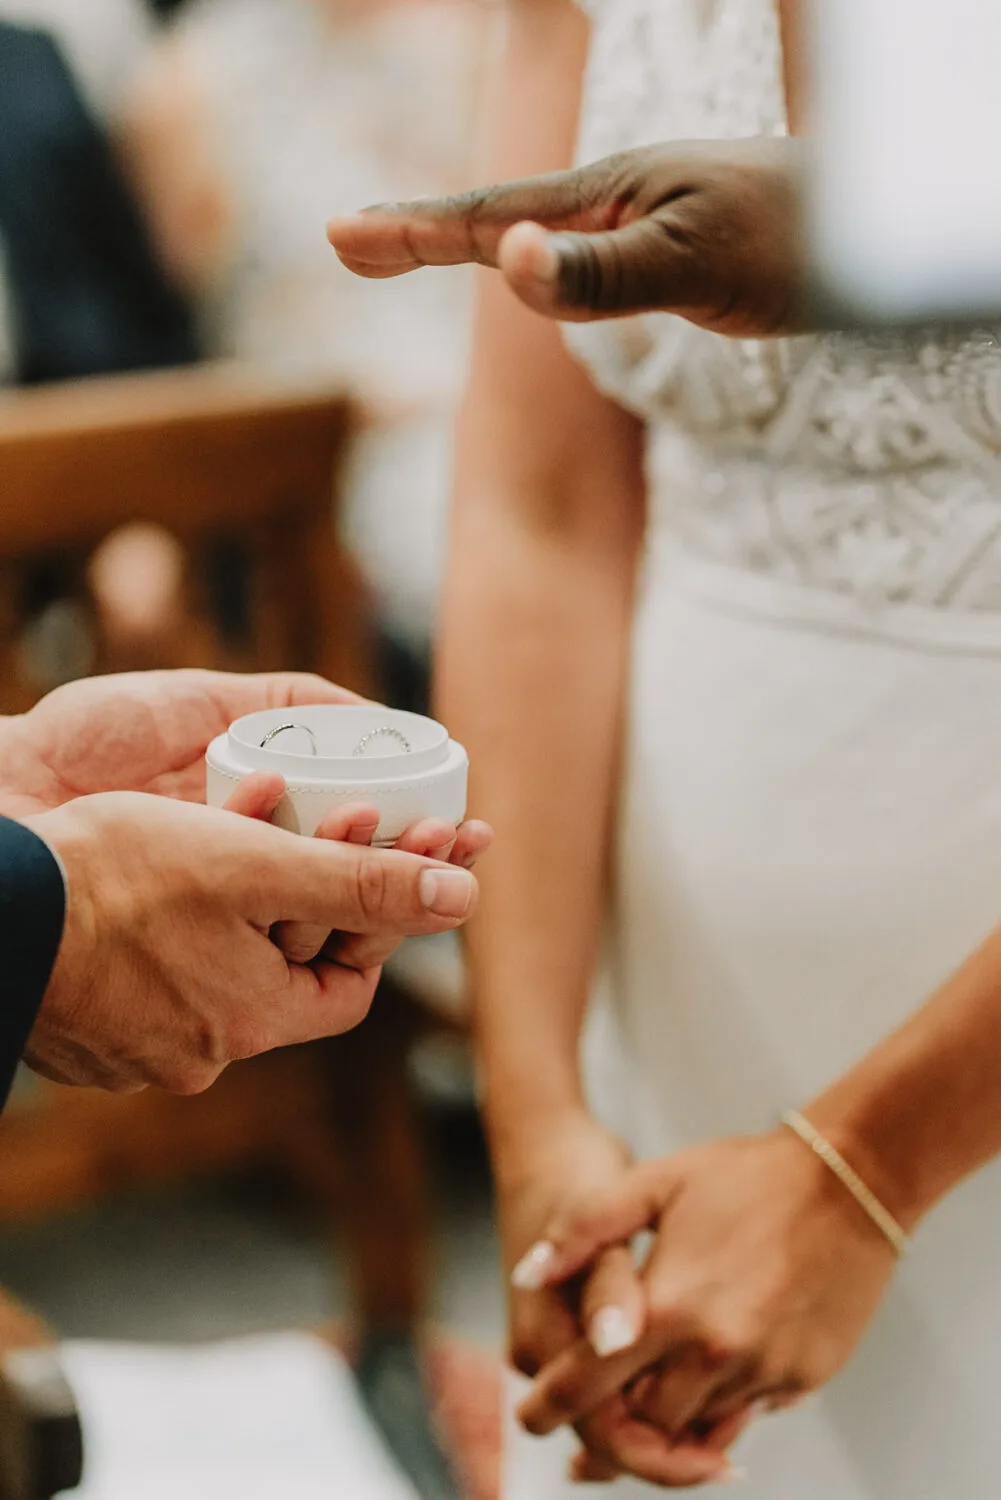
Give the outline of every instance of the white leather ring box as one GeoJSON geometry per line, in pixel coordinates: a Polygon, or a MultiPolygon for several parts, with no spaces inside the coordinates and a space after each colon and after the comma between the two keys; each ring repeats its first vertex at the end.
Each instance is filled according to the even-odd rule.
{"type": "Polygon", "coordinates": [[[255,771],[274,770],[286,778],[287,789],[271,820],[280,827],[311,836],[327,813],[340,806],[362,803],[377,807],[381,817],[374,842],[391,845],[412,822],[434,816],[457,824],[466,815],[468,758],[463,747],[451,739],[443,725],[419,715],[369,704],[355,705],[322,705],[264,710],[239,719],[211,743],[207,752],[207,800],[211,806],[223,806],[240,782],[255,771]]]}

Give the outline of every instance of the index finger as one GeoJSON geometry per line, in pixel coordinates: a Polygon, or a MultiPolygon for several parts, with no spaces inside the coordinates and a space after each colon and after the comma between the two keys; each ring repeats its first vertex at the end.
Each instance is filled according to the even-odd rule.
{"type": "Polygon", "coordinates": [[[282,672],[242,674],[205,671],[203,675],[205,687],[218,706],[227,725],[237,718],[263,709],[307,706],[317,704],[358,704],[366,701],[357,694],[313,673],[282,672]]]}
{"type": "Polygon", "coordinates": [[[604,178],[593,166],[478,188],[459,195],[377,205],[350,216],[334,218],[328,225],[328,238],[345,266],[357,274],[372,278],[390,278],[423,267],[473,263],[496,267],[500,242],[511,227],[527,219],[551,229],[599,230],[610,226],[615,208],[611,192],[606,198],[600,189],[604,178]]]}

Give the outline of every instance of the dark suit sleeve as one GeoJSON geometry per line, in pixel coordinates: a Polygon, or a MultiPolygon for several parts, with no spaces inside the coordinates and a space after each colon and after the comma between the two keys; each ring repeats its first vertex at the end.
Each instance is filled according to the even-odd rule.
{"type": "Polygon", "coordinates": [[[0,1019],[0,1110],[5,1103],[49,981],[62,937],[66,906],[65,886],[61,867],[46,844],[21,824],[0,817],[0,1019]]]}
{"type": "Polygon", "coordinates": [[[15,362],[19,381],[27,383],[191,363],[200,355],[195,313],[161,266],[142,214],[107,137],[88,112],[64,54],[51,35],[0,19],[0,228],[4,243],[5,271],[14,312],[15,362]]]}

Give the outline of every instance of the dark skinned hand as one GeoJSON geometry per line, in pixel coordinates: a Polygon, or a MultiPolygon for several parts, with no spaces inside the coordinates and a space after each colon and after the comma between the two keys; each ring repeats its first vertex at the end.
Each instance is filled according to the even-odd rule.
{"type": "Polygon", "coordinates": [[[517,295],[537,312],[566,321],[585,321],[651,311],[670,311],[706,328],[735,337],[765,337],[803,330],[802,288],[806,258],[801,223],[802,142],[791,138],[757,138],[726,142],[674,142],[635,149],[571,171],[480,188],[455,197],[377,206],[330,223],[327,233],[343,264],[361,276],[384,279],[423,267],[473,262],[499,268],[517,295]]]}

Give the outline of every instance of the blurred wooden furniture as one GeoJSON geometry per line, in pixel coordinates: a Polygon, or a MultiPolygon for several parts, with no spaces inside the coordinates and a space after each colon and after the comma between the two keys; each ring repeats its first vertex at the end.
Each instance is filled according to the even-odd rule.
{"type": "Polygon", "coordinates": [[[210,365],[156,374],[94,379],[0,395],[0,710],[21,710],[32,693],[18,683],[18,580],[30,562],[50,554],[75,555],[85,578],[87,559],[115,529],[138,522],[161,527],[181,544],[188,563],[186,610],[168,635],[147,645],[147,661],[116,661],[113,647],[98,638],[98,670],[133,665],[205,665],[263,670],[297,665],[364,687],[369,676],[366,610],[359,576],[336,539],[333,510],[338,472],[352,420],[349,405],[337,392],[239,366],[210,365]],[[237,538],[249,562],[249,638],[236,646],[219,633],[202,596],[196,563],[213,543],[237,538]]]}
{"type": "MultiPolygon", "coordinates": [[[[254,369],[208,366],[149,375],[97,379],[0,395],[0,712],[28,708],[33,695],[18,679],[18,579],[35,558],[72,553],[85,580],[87,559],[114,529],[133,522],[156,524],[178,540],[186,560],[185,605],[180,620],[130,658],[128,644],[98,639],[98,669],[195,665],[249,670],[312,669],[360,691],[372,690],[371,627],[364,586],[335,532],[336,480],[353,419],[349,404],[337,393],[254,369]],[[237,538],[246,558],[249,629],[238,643],[225,637],[204,598],[198,562],[214,541],[237,538]]],[[[151,1092],[125,1100],[40,1086],[21,1105],[14,1101],[0,1124],[0,1218],[49,1211],[114,1189],[251,1162],[272,1161],[344,1228],[362,1324],[411,1329],[422,1307],[422,1178],[406,1064],[411,1022],[405,1000],[391,990],[378,1001],[369,1027],[337,1044],[235,1067],[203,1098],[175,1100],[151,1092]]]]}
{"type": "Polygon", "coordinates": [[[50,1500],[64,1490],[76,1488],[82,1476],[83,1442],[81,1426],[73,1397],[60,1368],[56,1342],[42,1323],[5,1293],[0,1296],[0,1500],[50,1500]]]}
{"type": "Polygon", "coordinates": [[[179,1097],[156,1091],[112,1097],[95,1090],[67,1088],[29,1077],[22,1080],[0,1123],[0,1222],[14,1223],[74,1209],[131,1188],[163,1186],[234,1169],[272,1171],[322,1209],[340,1207],[345,1154],[331,1127],[329,1104],[330,1071],[327,1062],[312,1048],[292,1048],[228,1069],[211,1090],[193,1097],[179,1097]]]}

